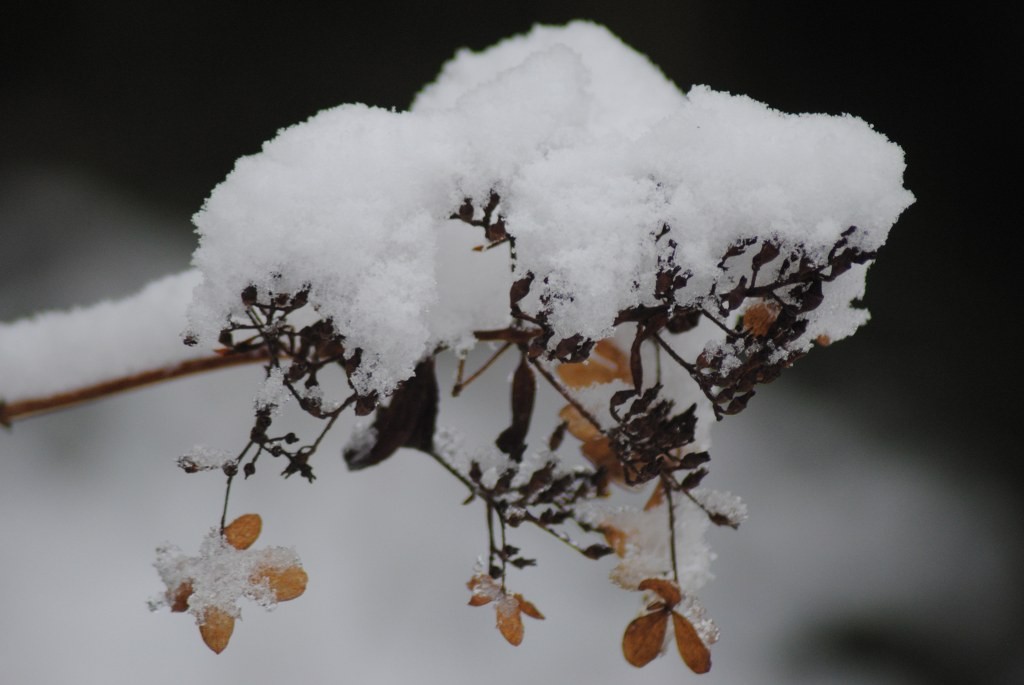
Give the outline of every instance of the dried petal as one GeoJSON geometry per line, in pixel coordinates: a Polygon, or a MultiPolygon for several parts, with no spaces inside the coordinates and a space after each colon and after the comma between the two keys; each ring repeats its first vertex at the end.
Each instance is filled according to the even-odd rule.
{"type": "Polygon", "coordinates": [[[626,546],[628,539],[627,533],[611,525],[603,524],[598,529],[605,537],[608,543],[620,558],[625,556],[626,546]]]}
{"type": "Polygon", "coordinates": [[[643,667],[659,655],[663,648],[667,627],[668,617],[664,610],[641,616],[631,622],[625,632],[622,645],[624,657],[632,666],[643,667]]]}
{"type": "Polygon", "coordinates": [[[518,601],[520,609],[522,613],[537,620],[544,620],[545,618],[537,608],[532,603],[527,600],[525,600],[521,594],[515,594],[514,598],[518,601]]]}
{"type": "Polygon", "coordinates": [[[581,447],[581,452],[594,466],[605,470],[610,480],[620,485],[626,485],[624,468],[618,457],[617,453],[611,448],[611,441],[606,437],[602,436],[596,439],[585,442],[581,447]]]}
{"type": "Polygon", "coordinates": [[[609,383],[617,379],[630,383],[632,378],[629,365],[629,358],[623,351],[619,349],[611,339],[598,341],[590,357],[586,362],[561,364],[558,368],[557,372],[562,381],[571,388],[581,388],[596,384],[604,384],[609,383]]]}
{"type": "Polygon", "coordinates": [[[188,601],[193,591],[193,587],[191,582],[184,582],[175,589],[173,596],[169,596],[170,608],[171,612],[186,612],[189,606],[188,601]]]}
{"type": "Polygon", "coordinates": [[[255,583],[261,583],[265,579],[268,583],[278,602],[291,600],[302,595],[306,588],[308,581],[308,575],[301,566],[291,566],[283,569],[265,567],[258,569],[254,575],[255,583]]]}
{"type": "Polygon", "coordinates": [[[657,578],[649,578],[640,582],[638,589],[642,591],[650,591],[655,593],[661,597],[670,606],[676,606],[681,600],[681,594],[677,585],[673,582],[665,579],[657,578]]]}
{"type": "Polygon", "coordinates": [[[747,308],[743,315],[743,326],[744,330],[750,332],[757,337],[762,337],[766,335],[778,317],[781,310],[777,303],[770,301],[759,301],[747,308]]]}
{"type": "Polygon", "coordinates": [[[261,531],[262,522],[259,514],[245,514],[236,519],[224,529],[224,536],[229,545],[239,550],[245,550],[255,542],[261,531]]]}
{"type": "Polygon", "coordinates": [[[505,639],[511,644],[517,646],[522,643],[524,631],[521,616],[521,610],[518,602],[510,601],[503,602],[498,602],[495,606],[496,611],[497,627],[505,639]]]}
{"type": "Polygon", "coordinates": [[[233,631],[235,621],[234,617],[219,609],[213,607],[206,609],[203,622],[199,627],[202,638],[208,647],[216,653],[221,653],[227,646],[233,631]]]}
{"type": "Polygon", "coordinates": [[[478,594],[474,593],[471,597],[468,603],[469,606],[482,606],[487,604],[494,600],[490,597],[483,594],[478,594]]]}
{"type": "Polygon", "coordinates": [[[644,506],[642,511],[649,511],[661,505],[665,499],[665,494],[662,482],[659,480],[653,489],[650,497],[644,506]]]}
{"type": "Polygon", "coordinates": [[[707,673],[711,667],[710,651],[701,639],[692,624],[684,617],[673,610],[672,615],[676,644],[679,652],[683,660],[691,670],[698,674],[707,673]]]}
{"type": "Polygon", "coordinates": [[[586,442],[599,439],[603,437],[599,429],[589,421],[572,405],[567,405],[560,411],[559,416],[566,424],[570,433],[582,442],[586,442]]]}

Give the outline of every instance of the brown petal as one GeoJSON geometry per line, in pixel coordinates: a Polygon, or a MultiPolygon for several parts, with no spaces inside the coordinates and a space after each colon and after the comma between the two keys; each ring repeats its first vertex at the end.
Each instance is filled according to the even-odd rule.
{"type": "Polygon", "coordinates": [[[530,602],[524,599],[521,594],[515,594],[514,597],[518,602],[522,613],[537,620],[544,620],[545,618],[541,612],[530,602]]]}
{"type": "Polygon", "coordinates": [[[679,652],[683,660],[691,670],[698,674],[707,673],[711,667],[710,651],[701,639],[692,624],[684,617],[673,610],[672,614],[676,644],[679,652]]]}
{"type": "Polygon", "coordinates": [[[487,596],[483,594],[478,594],[474,593],[471,597],[468,603],[469,606],[482,606],[487,604],[493,601],[492,598],[487,596]]]}
{"type": "Polygon", "coordinates": [[[301,566],[291,566],[283,569],[265,567],[258,569],[255,575],[258,583],[266,579],[278,602],[287,601],[302,595],[307,587],[308,575],[301,566]]]}
{"type": "Polygon", "coordinates": [[[496,608],[497,627],[505,639],[512,645],[517,646],[522,642],[523,638],[524,630],[521,617],[521,611],[518,603],[496,603],[495,610],[496,608]]]}
{"type": "Polygon", "coordinates": [[[747,308],[743,315],[743,326],[744,330],[750,332],[756,337],[763,337],[768,333],[772,325],[778,317],[781,310],[777,303],[770,301],[760,301],[747,308]]]}
{"type": "Polygon", "coordinates": [[[611,525],[603,524],[598,529],[605,537],[608,543],[619,557],[624,557],[626,549],[626,544],[628,540],[628,535],[623,531],[611,525]]]}
{"type": "Polygon", "coordinates": [[[570,433],[583,443],[580,450],[587,459],[597,467],[604,467],[611,480],[620,484],[626,483],[622,465],[613,449],[609,440],[572,405],[567,405],[560,412],[559,416],[565,423],[570,433]]]}
{"type": "Polygon", "coordinates": [[[259,514],[245,514],[236,519],[224,529],[224,536],[229,545],[239,550],[243,550],[249,547],[255,542],[261,531],[262,522],[259,514]]]}
{"type": "Polygon", "coordinates": [[[170,608],[172,612],[185,612],[188,608],[188,601],[193,591],[192,583],[187,581],[178,586],[170,600],[171,604],[170,608]]]}
{"type": "Polygon", "coordinates": [[[233,631],[235,621],[233,617],[219,609],[211,607],[206,610],[204,617],[204,621],[200,626],[200,631],[202,638],[208,647],[216,653],[221,653],[227,646],[233,631]]]}
{"type": "Polygon", "coordinates": [[[666,612],[660,611],[641,616],[631,622],[625,632],[622,645],[624,657],[632,666],[643,667],[659,655],[662,650],[666,633],[668,618],[666,612]]]}
{"type": "Polygon", "coordinates": [[[664,495],[665,495],[664,489],[662,481],[658,480],[653,490],[650,497],[642,509],[645,511],[649,511],[661,505],[665,499],[664,495]]]}
{"type": "Polygon", "coordinates": [[[668,605],[673,607],[681,601],[681,595],[677,585],[673,582],[665,579],[655,578],[649,578],[640,582],[638,589],[642,591],[650,591],[659,595],[668,605]]]}
{"type": "Polygon", "coordinates": [[[588,386],[596,383],[605,384],[617,379],[630,383],[631,377],[629,366],[629,358],[615,344],[610,338],[598,342],[588,361],[584,363],[571,363],[559,365],[557,372],[562,381],[571,388],[579,388],[588,386]]]}
{"type": "Polygon", "coordinates": [[[569,433],[583,442],[603,438],[601,432],[589,421],[572,405],[567,405],[560,411],[559,416],[567,425],[569,433]]]}

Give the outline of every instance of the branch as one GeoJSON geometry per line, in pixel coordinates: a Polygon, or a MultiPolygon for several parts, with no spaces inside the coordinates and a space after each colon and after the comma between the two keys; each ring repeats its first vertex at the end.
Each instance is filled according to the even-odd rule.
{"type": "Polygon", "coordinates": [[[220,355],[185,361],[170,367],[145,371],[129,376],[119,378],[45,397],[21,400],[8,404],[0,402],[0,424],[8,426],[14,421],[71,407],[85,402],[121,392],[185,376],[239,365],[266,361],[269,357],[265,349],[239,354],[220,355]]]}

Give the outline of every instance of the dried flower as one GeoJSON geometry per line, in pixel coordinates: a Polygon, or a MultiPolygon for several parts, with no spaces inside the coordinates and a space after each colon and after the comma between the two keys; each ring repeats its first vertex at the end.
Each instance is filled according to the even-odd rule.
{"type": "Polygon", "coordinates": [[[249,549],[259,535],[262,525],[261,518],[256,514],[245,514],[225,527],[223,533],[213,530],[203,543],[198,556],[188,557],[166,547],[158,551],[157,567],[167,587],[164,597],[152,603],[152,608],[165,604],[174,612],[190,612],[195,616],[204,642],[217,654],[225,649],[233,633],[235,621],[241,613],[237,605],[238,598],[246,596],[266,606],[293,599],[303,594],[309,579],[294,553],[284,548],[249,549]]]}
{"type": "Polygon", "coordinates": [[[491,576],[484,573],[478,573],[471,578],[466,586],[472,591],[469,606],[482,606],[493,602],[495,606],[496,625],[500,633],[510,644],[517,646],[522,642],[524,631],[522,620],[522,614],[538,620],[545,618],[535,606],[519,594],[509,594],[491,576]]]}

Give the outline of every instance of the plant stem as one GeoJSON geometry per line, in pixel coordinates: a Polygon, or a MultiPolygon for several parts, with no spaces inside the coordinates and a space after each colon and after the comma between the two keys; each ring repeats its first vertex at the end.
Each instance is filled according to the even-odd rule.
{"type": "Polygon", "coordinates": [[[270,357],[263,349],[239,354],[220,355],[185,361],[173,366],[145,371],[132,375],[110,380],[45,397],[31,398],[6,404],[0,403],[0,424],[7,425],[14,421],[63,409],[121,392],[189,375],[245,364],[264,362],[270,357]]]}

